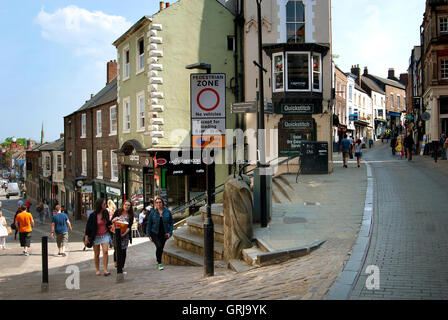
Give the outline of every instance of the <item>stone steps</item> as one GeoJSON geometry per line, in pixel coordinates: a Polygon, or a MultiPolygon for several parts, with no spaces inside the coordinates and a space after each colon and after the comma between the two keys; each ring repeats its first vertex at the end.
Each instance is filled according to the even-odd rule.
{"type": "MultiPolygon", "coordinates": [[[[214,225],[224,225],[223,205],[224,204],[213,204],[211,209],[212,220],[214,225]]],[[[204,206],[200,208],[200,212],[204,222],[207,217],[207,213],[206,206],[204,206]]]]}
{"type": "MultiPolygon", "coordinates": [[[[204,255],[204,238],[195,234],[190,233],[186,227],[178,228],[174,234],[174,241],[177,247],[181,249],[201,255],[204,255]]],[[[214,244],[214,259],[219,260],[223,260],[223,256],[224,252],[223,247],[223,243],[215,241],[214,244]]]]}
{"type": "MultiPolygon", "coordinates": [[[[187,224],[189,232],[193,234],[197,235],[201,237],[204,237],[204,230],[203,225],[204,221],[201,215],[197,216],[191,217],[187,219],[187,224]]],[[[215,241],[223,243],[224,241],[224,230],[223,225],[215,224],[214,225],[214,237],[215,241]]]]}

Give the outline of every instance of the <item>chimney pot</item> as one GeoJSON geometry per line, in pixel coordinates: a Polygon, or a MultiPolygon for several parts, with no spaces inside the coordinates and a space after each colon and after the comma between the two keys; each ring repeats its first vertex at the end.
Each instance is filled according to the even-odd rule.
{"type": "Polygon", "coordinates": [[[367,75],[368,74],[368,70],[367,65],[364,69],[364,75],[367,75]]]}
{"type": "Polygon", "coordinates": [[[167,1],[165,8],[168,8],[170,5],[169,1],[168,3],[167,1]]]}
{"type": "Polygon", "coordinates": [[[163,10],[164,8],[164,2],[162,1],[160,1],[160,8],[159,12],[163,10]]]}
{"type": "Polygon", "coordinates": [[[388,79],[392,79],[395,78],[394,68],[393,70],[393,68],[389,68],[388,73],[388,79]]]}

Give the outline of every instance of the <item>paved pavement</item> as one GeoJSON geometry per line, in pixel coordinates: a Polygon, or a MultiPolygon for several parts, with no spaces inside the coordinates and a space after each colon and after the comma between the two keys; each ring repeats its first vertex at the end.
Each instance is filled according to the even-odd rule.
{"type": "Polygon", "coordinates": [[[414,156],[413,162],[398,160],[391,155],[389,147],[385,146],[377,148],[366,156],[366,160],[370,161],[375,179],[374,187],[375,193],[373,230],[370,248],[359,279],[351,295],[351,299],[448,299],[448,207],[446,202],[448,186],[448,161],[439,160],[437,164],[429,157],[414,156]],[[371,265],[379,267],[379,290],[367,290],[366,281],[370,274],[366,274],[366,268],[371,265]]]}

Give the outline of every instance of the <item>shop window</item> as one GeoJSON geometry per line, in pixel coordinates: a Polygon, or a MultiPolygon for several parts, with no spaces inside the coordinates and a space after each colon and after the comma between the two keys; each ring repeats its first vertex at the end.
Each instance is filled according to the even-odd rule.
{"type": "Polygon", "coordinates": [[[305,43],[305,9],[304,5],[302,1],[288,1],[286,8],[286,17],[287,39],[287,43],[305,43]]]}
{"type": "Polygon", "coordinates": [[[273,88],[274,92],[283,91],[284,89],[284,57],[283,53],[278,53],[280,54],[274,54],[273,57],[273,88]]]}
{"type": "Polygon", "coordinates": [[[309,66],[309,53],[287,53],[287,90],[296,91],[310,91],[309,66]]]}
{"type": "MultiPolygon", "coordinates": [[[[318,55],[313,55],[312,59],[313,65],[313,90],[321,91],[321,57],[318,55]]],[[[340,88],[340,94],[342,94],[342,90],[340,88]]]]}

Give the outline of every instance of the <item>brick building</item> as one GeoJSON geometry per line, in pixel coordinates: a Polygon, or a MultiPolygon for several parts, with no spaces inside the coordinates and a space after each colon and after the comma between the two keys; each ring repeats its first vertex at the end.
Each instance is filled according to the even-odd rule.
{"type": "Polygon", "coordinates": [[[94,201],[99,198],[110,199],[114,201],[117,206],[121,205],[122,193],[121,181],[119,171],[116,151],[118,147],[118,116],[117,93],[117,61],[110,61],[107,65],[107,81],[106,86],[85,103],[81,108],[64,118],[65,144],[66,148],[65,167],[65,183],[68,211],[77,219],[86,218],[88,211],[93,209],[94,201]]]}
{"type": "MultiPolygon", "coordinates": [[[[347,113],[347,75],[335,65],[335,80],[334,78],[335,91],[334,95],[335,97],[334,104],[334,108],[333,112],[336,117],[337,115],[337,121],[333,121],[334,138],[336,143],[342,140],[344,135],[347,131],[348,114],[347,113]]],[[[335,146],[336,151],[338,147],[339,146],[335,146]]]]}

